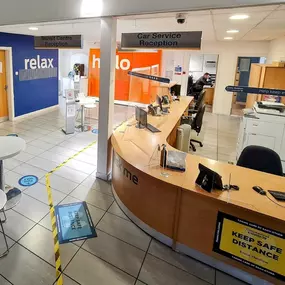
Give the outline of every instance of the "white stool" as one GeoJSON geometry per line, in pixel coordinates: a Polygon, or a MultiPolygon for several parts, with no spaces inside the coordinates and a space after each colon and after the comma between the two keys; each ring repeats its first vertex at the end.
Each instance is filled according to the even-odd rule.
{"type": "Polygon", "coordinates": [[[5,242],[6,246],[6,250],[7,249],[4,253],[0,255],[0,258],[6,256],[9,252],[9,248],[6,237],[3,225],[3,222],[6,222],[6,216],[4,208],[7,202],[7,197],[5,193],[0,188],[0,212],[3,212],[5,219],[3,220],[2,221],[0,217],[0,223],[1,227],[5,242]]]}
{"type": "Polygon", "coordinates": [[[86,110],[87,115],[86,117],[84,112],[84,116],[88,119],[87,120],[89,119],[89,122],[87,122],[89,128],[89,124],[91,127],[92,123],[91,125],[92,116],[92,112],[91,114],[92,109],[95,109],[97,107],[96,103],[87,103],[89,104],[84,104],[84,111],[86,110]]]}

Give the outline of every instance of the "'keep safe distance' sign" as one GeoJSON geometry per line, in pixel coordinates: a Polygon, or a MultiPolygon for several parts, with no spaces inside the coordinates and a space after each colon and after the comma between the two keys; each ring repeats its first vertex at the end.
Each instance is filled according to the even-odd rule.
{"type": "Polygon", "coordinates": [[[285,281],[285,234],[271,229],[266,228],[260,225],[252,223],[224,213],[219,212],[218,215],[213,251],[233,259],[244,264],[278,279],[285,281]]]}

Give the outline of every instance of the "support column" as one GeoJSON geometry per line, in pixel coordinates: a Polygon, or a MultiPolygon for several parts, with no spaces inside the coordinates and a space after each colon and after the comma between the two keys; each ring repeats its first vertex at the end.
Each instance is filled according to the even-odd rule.
{"type": "Polygon", "coordinates": [[[116,42],[117,20],[111,17],[103,17],[101,20],[101,29],[100,52],[100,91],[99,114],[99,124],[98,147],[97,172],[96,176],[104,180],[109,180],[111,172],[111,144],[110,140],[113,130],[114,97],[115,83],[116,50],[116,42]]]}

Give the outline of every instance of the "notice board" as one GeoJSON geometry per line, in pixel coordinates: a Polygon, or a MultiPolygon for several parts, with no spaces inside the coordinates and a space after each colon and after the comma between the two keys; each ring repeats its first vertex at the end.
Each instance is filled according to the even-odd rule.
{"type": "Polygon", "coordinates": [[[213,251],[228,257],[255,269],[263,272],[271,276],[279,279],[285,281],[285,234],[262,226],[218,211],[216,230],[213,251]]]}

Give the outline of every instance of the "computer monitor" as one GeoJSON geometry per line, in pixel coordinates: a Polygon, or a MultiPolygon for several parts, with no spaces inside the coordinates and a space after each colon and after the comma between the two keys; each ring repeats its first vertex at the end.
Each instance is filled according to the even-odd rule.
{"type": "Polygon", "coordinates": [[[135,117],[136,121],[139,121],[140,115],[140,108],[136,106],[135,109],[135,117]]]}
{"type": "Polygon", "coordinates": [[[200,187],[210,193],[213,189],[223,190],[223,188],[222,177],[217,173],[203,165],[199,163],[199,168],[200,172],[197,178],[195,183],[200,187]]]}
{"type": "Polygon", "coordinates": [[[147,112],[143,109],[139,107],[136,107],[136,112],[135,116],[137,121],[138,121],[138,123],[136,127],[141,128],[145,128],[147,125],[147,112]]]}
{"type": "Polygon", "coordinates": [[[181,85],[175,85],[170,88],[171,91],[171,95],[178,96],[179,98],[181,91],[181,85]]]}

